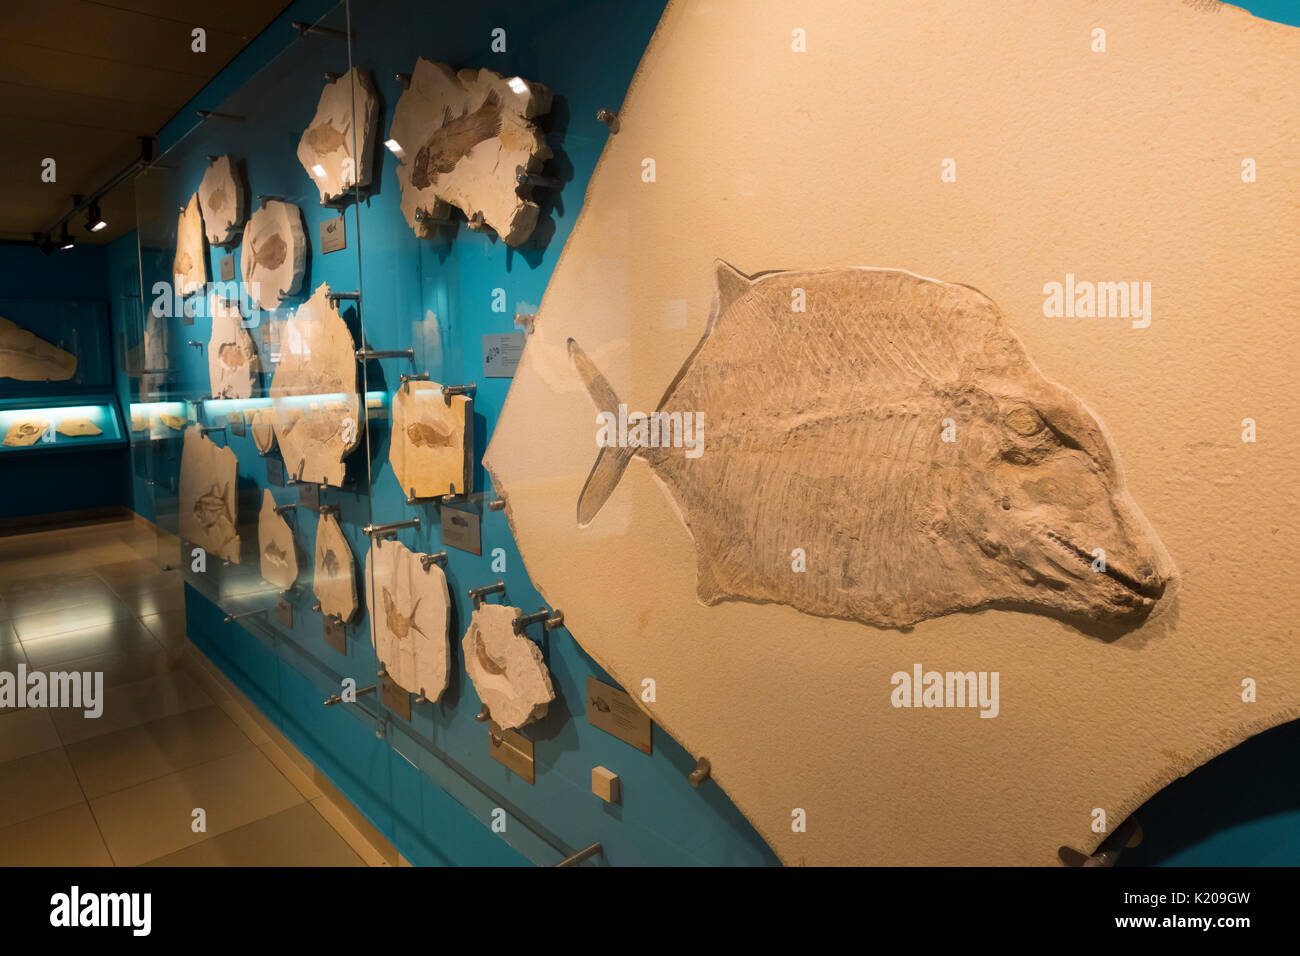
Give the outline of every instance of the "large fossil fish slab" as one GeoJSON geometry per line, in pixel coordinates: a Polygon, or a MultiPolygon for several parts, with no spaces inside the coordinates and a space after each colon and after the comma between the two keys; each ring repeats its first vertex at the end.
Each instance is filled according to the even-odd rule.
{"type": "Polygon", "coordinates": [[[333,616],[345,621],[352,620],[358,609],[358,597],[354,558],[337,519],[332,513],[320,513],[316,534],[313,591],[320,603],[322,614],[333,616]]]}
{"type": "Polygon", "coordinates": [[[203,220],[197,191],[190,198],[178,216],[176,245],[172,272],[176,292],[181,295],[188,295],[203,290],[208,280],[208,267],[203,220]]]}
{"type": "Polygon", "coordinates": [[[211,334],[207,351],[210,381],[210,394],[217,399],[235,399],[252,397],[261,366],[254,340],[244,325],[239,305],[213,292],[209,296],[209,313],[211,317],[211,334]]]}
{"type": "Polygon", "coordinates": [[[248,187],[240,165],[229,155],[221,155],[212,159],[200,183],[197,194],[205,232],[209,243],[214,246],[228,246],[237,240],[247,215],[248,187]]]}
{"type": "Polygon", "coordinates": [[[482,225],[495,230],[508,245],[517,246],[529,238],[538,220],[539,206],[531,200],[531,187],[517,183],[517,169],[537,173],[552,153],[535,118],[550,111],[552,95],[545,86],[516,77],[505,77],[486,69],[453,71],[449,66],[419,58],[408,86],[394,108],[388,143],[400,161],[396,171],[402,194],[402,211],[417,236],[428,237],[433,231],[424,220],[445,217],[448,204],[459,208],[476,228],[482,225]]]}
{"type": "Polygon", "coordinates": [[[75,375],[77,367],[76,356],[42,339],[5,318],[0,317],[0,379],[5,377],[25,381],[66,381],[75,375]]]}
{"type": "MultiPolygon", "coordinates": [[[[1295,115],[1300,115],[1300,31],[1221,4],[1095,0],[1087,5],[828,0],[792,7],[781,0],[670,2],[626,96],[543,300],[484,459],[533,582],[585,650],[689,752],[710,759],[713,778],[785,863],[1055,864],[1062,846],[1091,853],[1107,835],[1092,828],[1100,807],[1111,831],[1161,788],[1251,735],[1300,715],[1300,659],[1290,635],[1300,610],[1294,480],[1300,448],[1284,434],[1295,402],[1297,274],[1295,115]],[[1002,352],[961,351],[974,390],[948,444],[940,421],[905,428],[915,394],[885,418],[879,358],[826,375],[796,352],[762,369],[736,354],[748,388],[728,392],[758,428],[728,431],[699,375],[719,257],[746,272],[881,266],[974,286],[995,304],[1048,385],[1023,395],[1048,427],[1066,412],[1086,425],[1104,421],[1123,484],[1171,555],[1178,573],[1147,618],[1104,600],[1126,584],[1099,571],[1077,580],[1072,556],[1034,533],[1077,507],[1088,529],[1138,525],[1105,468],[1086,467],[1096,497],[1061,483],[1051,460],[1083,463],[1080,449],[1001,400],[1028,380],[1002,352]],[[701,456],[660,464],[637,449],[601,506],[580,524],[577,503],[594,508],[595,409],[570,338],[630,411],[654,412],[684,366],[705,415],[701,456]],[[960,573],[984,560],[992,593],[1034,588],[1042,597],[881,628],[815,611],[875,612],[870,591],[892,573],[898,617],[916,612],[926,553],[960,573]],[[1121,316],[1053,315],[1045,287],[1068,275],[1151,284],[1146,329],[1121,316]],[[896,677],[999,674],[1000,710],[895,707],[896,677]],[[718,538],[747,521],[767,535],[789,527],[795,539],[778,541],[794,603],[726,597],[703,603],[699,537],[714,536],[705,594],[768,594],[786,585],[746,536],[718,538]],[[1006,511],[993,491],[1030,472],[1059,485],[1025,488],[1041,505],[1006,511]],[[860,533],[881,543],[864,567],[838,568],[809,543],[853,553],[860,533]],[[731,481],[754,481],[763,441],[771,480],[741,509],[731,481]],[[1092,603],[1084,614],[1048,607],[1054,578],[1092,603]],[[786,437],[772,428],[787,419],[767,393],[777,392],[810,417],[786,437]],[[893,500],[872,495],[860,476],[910,476],[893,500]],[[782,487],[782,481],[841,507],[817,513],[782,487]],[[988,521],[990,556],[969,533],[973,514],[988,521]],[[851,594],[833,596],[815,574],[851,581],[851,594]],[[933,436],[936,457],[918,473],[915,452],[933,436]],[[1035,465],[1040,440],[1063,446],[1035,465]],[[864,442],[855,460],[841,442],[857,434],[864,442]],[[886,505],[898,530],[875,531],[886,505]],[[889,434],[884,451],[868,452],[867,438],[889,434]],[[773,513],[777,499],[810,525],[773,513]],[[719,516],[700,515],[706,488],[719,516]],[[646,679],[658,686],[657,700],[641,700],[646,679]],[[798,449],[806,475],[782,457],[798,449]],[[789,378],[819,395],[795,396],[789,378]]],[[[1108,566],[1134,578],[1155,535],[1134,535],[1132,555],[1108,547],[1108,566]]],[[[771,320],[813,322],[827,303],[812,291],[801,314],[793,297],[771,320]]],[[[942,337],[916,358],[939,377],[953,349],[942,337]]],[[[823,361],[828,344],[805,338],[808,354],[823,361]]],[[[726,843],[742,854],[753,843],[733,832],[726,843]]]]}
{"type": "Polygon", "coordinates": [[[394,682],[409,692],[421,693],[430,700],[438,700],[446,686],[450,664],[449,629],[450,598],[444,573],[437,564],[421,562],[424,555],[412,552],[399,542],[375,540],[366,559],[365,577],[373,643],[377,656],[394,682]]]}
{"type": "Polygon", "coordinates": [[[568,344],[576,368],[611,427],[576,507],[579,525],[592,523],[633,457],[642,457],[669,488],[697,545],[698,596],[708,605],[731,598],[786,604],[810,613],[900,628],[934,616],[993,605],[1076,615],[1086,620],[1140,621],[1154,608],[1172,571],[1160,545],[1125,489],[1114,450],[1099,420],[1071,393],[1040,375],[992,302],[976,290],[895,270],[862,268],[764,273],[752,279],[720,261],[714,313],[704,336],[651,414],[614,434],[623,404],[576,340],[568,344]]]}
{"type": "Polygon", "coordinates": [[[514,729],[544,717],[555,694],[549,671],[537,644],[514,630],[513,621],[523,612],[517,607],[484,603],[473,611],[471,621],[462,640],[462,651],[467,672],[482,702],[487,706],[493,721],[504,729],[514,729]]]}
{"type": "Polygon", "coordinates": [[[270,311],[278,308],[285,297],[298,294],[304,274],[308,248],[301,209],[292,203],[268,199],[254,211],[244,229],[240,255],[241,274],[250,299],[262,310],[270,311]]]}

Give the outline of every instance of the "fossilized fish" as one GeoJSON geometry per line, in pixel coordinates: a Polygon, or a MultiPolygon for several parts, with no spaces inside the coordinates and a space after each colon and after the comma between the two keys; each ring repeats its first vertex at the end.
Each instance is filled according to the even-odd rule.
{"type": "Polygon", "coordinates": [[[480,106],[455,118],[451,117],[449,108],[444,111],[443,125],[433,132],[428,140],[418,151],[414,160],[410,181],[416,188],[422,189],[437,181],[438,174],[450,172],[478,143],[500,136],[502,104],[495,90],[489,92],[480,106]]]}
{"type": "Polygon", "coordinates": [[[228,483],[224,488],[214,483],[210,490],[197,498],[194,503],[193,510],[195,515],[205,529],[210,528],[219,520],[223,518],[233,525],[234,521],[234,515],[229,505],[229,496],[230,488],[228,483]]]}
{"type": "MultiPolygon", "coordinates": [[[[631,442],[602,448],[578,500],[577,519],[584,526],[594,519],[633,457],[643,459],[667,487],[696,543],[698,595],[706,605],[730,599],[784,603],[807,613],[897,628],[951,612],[994,606],[1131,626],[1143,620],[1160,600],[1174,571],[1163,548],[1130,496],[1105,428],[1075,396],[1039,373],[991,300],[975,289],[889,269],[853,268],[744,274],[719,261],[713,311],[701,340],[664,393],[647,430],[627,429],[631,442]],[[705,430],[696,456],[688,456],[672,440],[672,413],[701,413],[705,430]]],[[[569,339],[569,355],[600,412],[617,413],[620,399],[576,342],[569,339]]]]}
{"type": "Polygon", "coordinates": [[[408,437],[412,443],[417,446],[436,447],[447,446],[452,443],[452,429],[448,424],[441,422],[415,422],[407,425],[406,432],[408,437]]]}
{"type": "Polygon", "coordinates": [[[409,632],[413,630],[423,636],[427,636],[415,622],[415,616],[423,597],[416,600],[409,613],[404,615],[398,610],[389,590],[384,587],[383,594],[385,606],[386,623],[390,632],[398,639],[405,639],[409,632]]]}
{"type": "Polygon", "coordinates": [[[280,233],[276,232],[268,236],[261,237],[260,246],[257,240],[252,243],[253,261],[253,267],[249,273],[250,277],[260,267],[266,270],[274,270],[279,268],[286,259],[289,247],[286,241],[280,233]]]}
{"type": "Polygon", "coordinates": [[[273,542],[269,542],[264,549],[264,555],[271,564],[280,567],[287,567],[287,559],[288,555],[287,551],[279,547],[273,542]]]}
{"type": "Polygon", "coordinates": [[[340,564],[337,556],[333,550],[326,550],[322,556],[321,561],[322,569],[327,577],[334,577],[339,574],[340,564]]]}
{"type": "Polygon", "coordinates": [[[349,146],[349,136],[352,124],[350,120],[341,131],[330,122],[321,123],[311,128],[306,135],[306,140],[310,149],[318,155],[324,155],[341,149],[348,150],[349,146]]]}

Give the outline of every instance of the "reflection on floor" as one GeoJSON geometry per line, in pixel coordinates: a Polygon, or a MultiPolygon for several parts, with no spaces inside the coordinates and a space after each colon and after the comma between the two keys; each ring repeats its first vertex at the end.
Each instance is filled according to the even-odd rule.
{"type": "Polygon", "coordinates": [[[67,528],[0,537],[0,671],[16,676],[21,663],[30,671],[102,672],[104,708],[98,720],[71,709],[0,709],[0,865],[385,865],[391,854],[378,851],[314,782],[231,693],[196,671],[186,650],[183,585],[178,571],[163,568],[180,554],[174,538],[160,541],[153,527],[141,521],[124,518],[67,528]],[[193,832],[197,809],[206,817],[206,832],[193,832]]]}

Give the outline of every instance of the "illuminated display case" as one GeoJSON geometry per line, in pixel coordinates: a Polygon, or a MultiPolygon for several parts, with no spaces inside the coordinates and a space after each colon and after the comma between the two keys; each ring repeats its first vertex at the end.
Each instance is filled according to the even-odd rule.
{"type": "Polygon", "coordinates": [[[116,397],[110,394],[93,394],[35,399],[0,399],[0,454],[35,454],[46,452],[83,450],[89,448],[124,447],[128,441],[116,397]]]}

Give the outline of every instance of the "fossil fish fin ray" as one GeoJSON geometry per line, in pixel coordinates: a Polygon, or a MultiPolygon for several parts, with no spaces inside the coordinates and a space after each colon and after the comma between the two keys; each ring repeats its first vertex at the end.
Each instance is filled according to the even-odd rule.
{"type": "MultiPolygon", "coordinates": [[[[589,525],[619,482],[636,449],[629,447],[606,446],[601,448],[578,500],[577,519],[581,528],[589,525]]],[[[569,355],[598,411],[611,412],[618,408],[619,400],[614,390],[575,340],[570,338],[568,342],[569,355]]]]}

